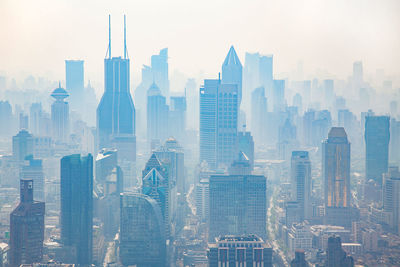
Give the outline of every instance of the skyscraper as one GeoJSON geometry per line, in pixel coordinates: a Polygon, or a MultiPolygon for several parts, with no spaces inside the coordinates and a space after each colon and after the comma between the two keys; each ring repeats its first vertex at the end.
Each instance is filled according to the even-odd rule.
{"type": "Polygon", "coordinates": [[[163,48],[165,49],[161,49],[158,55],[152,55],[151,58],[151,66],[153,78],[153,80],[159,87],[161,91],[162,95],[163,95],[167,98],[169,98],[169,79],[168,74],[169,76],[168,69],[168,48],[163,48]]]}
{"type": "Polygon", "coordinates": [[[56,142],[67,142],[69,137],[69,106],[68,102],[64,101],[69,95],[65,89],[61,88],[61,86],[59,83],[59,87],[54,90],[51,95],[55,100],[51,107],[51,111],[52,131],[53,137],[56,142]]]}
{"type": "Polygon", "coordinates": [[[92,239],[93,217],[93,159],[92,155],[82,156],[78,154],[66,156],[61,159],[61,178],[60,180],[61,188],[60,192],[61,196],[61,216],[60,220],[61,230],[61,241],[65,247],[69,247],[76,251],[76,259],[71,259],[71,263],[82,265],[90,265],[92,262],[92,239]]]}
{"type": "Polygon", "coordinates": [[[210,178],[209,187],[210,205],[209,240],[211,241],[220,235],[233,234],[231,235],[256,234],[262,238],[266,238],[266,177],[257,175],[212,175],[210,178]]]}
{"type": "Polygon", "coordinates": [[[271,55],[266,55],[268,56],[264,56],[260,57],[259,62],[259,73],[260,85],[264,87],[266,91],[266,95],[268,98],[272,96],[273,80],[273,56],[271,55]]]}
{"type": "Polygon", "coordinates": [[[25,160],[25,157],[33,154],[34,144],[34,139],[32,135],[27,131],[26,130],[22,130],[15,136],[13,136],[12,141],[12,146],[14,160],[21,161],[25,160]]]}
{"type": "Polygon", "coordinates": [[[391,213],[389,225],[395,232],[400,233],[400,173],[398,167],[390,167],[388,172],[383,175],[383,197],[382,195],[383,203],[383,208],[385,212],[391,213]]]}
{"type": "Polygon", "coordinates": [[[28,264],[41,262],[43,255],[44,227],[45,203],[43,202],[35,201],[33,197],[33,180],[29,179],[20,179],[20,202],[10,215],[10,243],[9,260],[10,266],[19,266],[22,264],[28,264]]]}
{"type": "Polygon", "coordinates": [[[35,186],[34,195],[34,199],[40,201],[45,201],[45,185],[43,168],[41,159],[35,159],[34,160],[33,155],[30,155],[25,158],[25,164],[26,165],[22,166],[21,173],[21,179],[25,179],[23,180],[29,179],[33,181],[35,186]]]}
{"type": "Polygon", "coordinates": [[[273,80],[273,90],[272,94],[273,106],[273,111],[275,112],[279,112],[284,111],[285,107],[285,80],[273,80]]]}
{"type": "Polygon", "coordinates": [[[388,116],[366,116],[365,125],[365,132],[366,154],[366,177],[367,181],[371,179],[378,183],[380,186],[382,183],[382,174],[387,172],[388,168],[389,145],[390,135],[390,122],[388,116]]]}
{"type": "Polygon", "coordinates": [[[238,95],[238,105],[240,105],[242,98],[242,65],[239,59],[233,46],[231,46],[227,55],[222,65],[222,83],[225,84],[235,84],[237,85],[238,95]]]}
{"type": "Polygon", "coordinates": [[[327,257],[325,265],[327,267],[353,267],[354,265],[354,261],[352,257],[351,256],[347,256],[345,251],[343,250],[341,242],[341,238],[338,236],[332,236],[328,238],[327,253],[326,252],[327,257]]]}
{"type": "Polygon", "coordinates": [[[165,230],[166,239],[169,239],[171,232],[172,225],[171,224],[173,216],[172,214],[174,207],[174,202],[169,200],[174,196],[170,192],[170,186],[167,168],[163,165],[154,153],[153,153],[150,158],[146,164],[145,168],[142,172],[142,194],[146,195],[157,201],[158,205],[160,206],[161,212],[163,219],[165,230]]]}
{"type": "Polygon", "coordinates": [[[205,160],[211,168],[216,168],[220,165],[229,166],[237,153],[238,110],[238,96],[236,84],[221,84],[221,80],[204,80],[204,86],[200,90],[200,161],[205,160]]]}
{"type": "Polygon", "coordinates": [[[267,103],[267,99],[265,95],[265,87],[258,87],[252,91],[251,98],[251,129],[255,139],[256,143],[261,144],[265,143],[265,131],[266,115],[268,110],[267,103]]]}
{"type": "Polygon", "coordinates": [[[70,103],[72,108],[75,109],[81,110],[84,103],[84,60],[65,60],[65,67],[66,89],[70,95],[70,103]]]}
{"type": "Polygon", "coordinates": [[[157,85],[154,82],[150,87],[147,92],[147,128],[148,144],[157,139],[159,143],[163,141],[168,137],[168,130],[169,108],[166,102],[166,98],[162,95],[161,91],[157,85]]]}
{"type": "Polygon", "coordinates": [[[325,140],[322,147],[322,174],[324,178],[325,206],[328,207],[350,207],[351,196],[350,193],[350,143],[348,142],[347,135],[343,127],[332,127],[328,135],[328,139],[325,140]]]}
{"type": "Polygon", "coordinates": [[[29,121],[30,131],[31,131],[33,135],[38,136],[40,135],[41,122],[42,116],[43,110],[42,112],[42,107],[41,103],[32,103],[30,109],[29,121]]]}
{"type": "Polygon", "coordinates": [[[293,151],[291,159],[291,178],[292,190],[291,194],[292,196],[292,200],[298,202],[299,207],[300,211],[300,220],[303,221],[311,216],[310,212],[311,206],[310,200],[311,194],[311,164],[308,153],[307,151],[293,151]]]}
{"type": "Polygon", "coordinates": [[[169,125],[170,135],[174,137],[176,139],[181,143],[185,143],[186,123],[186,95],[184,96],[178,96],[170,97],[170,102],[169,121],[168,119],[169,125]]]}
{"type": "Polygon", "coordinates": [[[121,212],[120,219],[120,236],[119,255],[121,263],[125,266],[135,265],[139,267],[151,266],[160,267],[166,265],[166,244],[164,223],[159,203],[154,199],[146,195],[135,193],[122,193],[120,196],[120,208],[121,212]]]}
{"type": "Polygon", "coordinates": [[[104,59],[105,90],[97,109],[97,113],[98,149],[113,147],[129,147],[125,157],[120,153],[118,158],[135,161],[136,155],[135,120],[135,107],[130,92],[130,62],[127,51],[126,42],[126,29],[124,23],[124,57],[111,57],[111,31],[109,26],[109,34],[108,57],[104,59]]]}

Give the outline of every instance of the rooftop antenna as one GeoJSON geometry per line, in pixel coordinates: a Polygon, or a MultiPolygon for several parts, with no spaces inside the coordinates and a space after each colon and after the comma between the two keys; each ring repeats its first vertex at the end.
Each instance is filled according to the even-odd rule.
{"type": "Polygon", "coordinates": [[[111,58],[111,21],[110,17],[111,17],[109,13],[109,41],[108,50],[109,58],[111,58]]]}
{"type": "Polygon", "coordinates": [[[125,60],[127,56],[126,41],[126,16],[124,13],[124,58],[125,60]]]}

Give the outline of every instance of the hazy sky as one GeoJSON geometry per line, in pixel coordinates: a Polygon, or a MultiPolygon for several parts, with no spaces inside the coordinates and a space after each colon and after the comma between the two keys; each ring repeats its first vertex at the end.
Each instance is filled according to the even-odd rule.
{"type": "Polygon", "coordinates": [[[313,73],[320,68],[344,78],[352,72],[352,61],[363,60],[365,71],[374,73],[377,68],[384,68],[387,74],[400,74],[400,1],[396,0],[273,0],[249,0],[245,1],[225,0],[109,0],[0,0],[0,71],[15,77],[31,73],[35,75],[45,75],[54,80],[64,80],[64,59],[85,59],[85,78],[101,82],[103,78],[103,60],[106,52],[108,35],[108,14],[112,15],[112,51],[114,56],[122,55],[123,41],[123,14],[127,14],[127,32],[128,48],[132,69],[137,77],[143,64],[149,64],[151,55],[164,47],[169,47],[170,63],[170,73],[176,68],[188,75],[196,75],[201,71],[211,78],[216,76],[230,45],[234,45],[242,62],[246,51],[274,54],[274,65],[276,72],[288,72],[295,69],[299,60],[303,60],[305,73],[313,73]]]}

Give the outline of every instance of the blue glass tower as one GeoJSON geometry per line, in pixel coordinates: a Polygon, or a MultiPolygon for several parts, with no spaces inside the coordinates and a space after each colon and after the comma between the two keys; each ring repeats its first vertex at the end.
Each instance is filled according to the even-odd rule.
{"type": "Polygon", "coordinates": [[[92,261],[92,251],[93,205],[93,156],[90,154],[82,158],[80,154],[73,154],[75,155],[66,156],[61,159],[61,191],[61,218],[60,222],[61,226],[61,239],[64,246],[69,247],[76,251],[76,258],[71,260],[71,262],[80,265],[91,265],[92,261]]]}
{"type": "MultiPolygon", "coordinates": [[[[126,43],[125,16],[124,19],[124,57],[111,57],[111,31],[109,27],[109,36],[108,57],[104,59],[104,78],[105,90],[97,109],[98,149],[117,146],[119,141],[132,144],[128,146],[135,150],[135,107],[130,92],[130,61],[127,54],[126,43]]],[[[126,157],[135,160],[136,151],[130,151],[126,157]]],[[[124,155],[119,155],[123,159],[124,155]]]]}

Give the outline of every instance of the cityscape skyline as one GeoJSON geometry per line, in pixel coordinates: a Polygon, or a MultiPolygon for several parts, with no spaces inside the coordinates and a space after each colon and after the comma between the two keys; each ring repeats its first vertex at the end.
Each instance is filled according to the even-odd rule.
{"type": "MultiPolygon", "coordinates": [[[[218,3],[205,2],[201,4],[186,3],[176,0],[154,5],[155,1],[126,5],[121,1],[117,1],[111,6],[104,2],[73,2],[43,0],[40,6],[26,1],[15,1],[4,0],[0,4],[0,35],[8,37],[8,42],[0,43],[0,55],[3,59],[0,65],[0,71],[18,78],[22,72],[36,76],[45,76],[58,81],[63,75],[63,66],[59,62],[69,59],[81,59],[86,61],[86,79],[101,84],[100,58],[105,54],[105,47],[97,46],[98,42],[104,44],[109,36],[105,31],[107,14],[112,14],[112,25],[122,25],[121,14],[128,14],[128,41],[132,67],[133,85],[138,86],[141,66],[149,63],[147,56],[164,47],[170,47],[170,62],[172,75],[176,70],[197,78],[200,72],[209,75],[216,72],[218,64],[223,60],[222,53],[234,43],[242,62],[246,51],[252,52],[259,51],[263,54],[273,54],[277,60],[275,68],[278,74],[289,73],[297,69],[298,62],[303,61],[305,74],[322,74],[324,69],[331,75],[346,79],[351,70],[351,63],[361,59],[369,73],[375,73],[376,69],[385,69],[389,75],[398,75],[398,63],[400,59],[400,52],[396,52],[400,42],[396,27],[400,22],[396,12],[400,9],[400,2],[388,0],[380,2],[355,0],[349,6],[346,1],[297,1],[287,0],[278,2],[256,1],[250,5],[244,5],[240,1],[234,2],[219,1],[218,3]],[[218,41],[206,45],[199,37],[197,42],[189,41],[206,34],[218,41]],[[29,53],[20,45],[29,41],[36,53],[29,53]],[[225,8],[229,9],[223,21],[218,14],[225,8]],[[47,5],[52,12],[39,9],[41,5],[47,5]],[[241,15],[247,18],[246,24],[239,23],[241,15]],[[186,58],[196,59],[197,65],[192,65],[186,58]],[[85,16],[87,23],[82,24],[79,15],[85,16]],[[24,23],[17,23],[17,17],[24,17],[24,23]],[[178,42],[177,36],[187,36],[178,42]],[[188,25],[183,27],[180,21],[185,21],[188,25]],[[90,13],[85,12],[88,8],[93,9],[90,13]],[[63,22],[70,17],[68,25],[63,22]],[[167,12],[163,12],[166,7],[170,7],[167,12]],[[339,40],[348,40],[352,42],[342,42],[339,40]],[[35,12],[43,16],[34,16],[35,12]],[[144,27],[141,21],[147,21],[144,27]],[[304,15],[310,19],[303,20],[304,15]],[[36,63],[40,61],[40,69],[36,63]],[[344,60],[338,61],[338,56],[344,60]],[[287,36],[291,37],[289,42],[287,36]]],[[[115,29],[112,36],[116,43],[121,44],[123,37],[123,29],[115,29]]],[[[123,45],[113,47],[118,54],[122,54],[123,45]]],[[[171,87],[171,91],[180,91],[184,89],[171,87]]]]}

